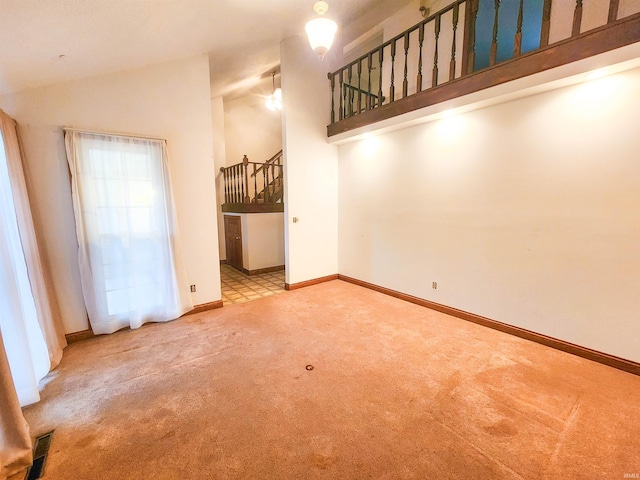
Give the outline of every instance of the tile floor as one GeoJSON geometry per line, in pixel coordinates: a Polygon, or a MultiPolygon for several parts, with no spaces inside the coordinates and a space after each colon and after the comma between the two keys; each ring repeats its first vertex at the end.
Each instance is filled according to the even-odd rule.
{"type": "Polygon", "coordinates": [[[221,268],[222,299],[225,304],[232,303],[241,303],[284,292],[285,276],[284,270],[270,273],[248,276],[228,265],[222,263],[221,268]]]}

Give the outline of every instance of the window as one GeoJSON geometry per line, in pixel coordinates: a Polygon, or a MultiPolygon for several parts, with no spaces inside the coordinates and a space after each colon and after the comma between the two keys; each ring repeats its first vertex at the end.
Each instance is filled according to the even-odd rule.
{"type": "Polygon", "coordinates": [[[193,307],[184,277],[184,268],[179,261],[179,244],[167,165],[166,144],[160,140],[68,131],[66,137],[68,158],[72,174],[72,185],[79,249],[79,257],[84,296],[93,330],[97,333],[110,333],[126,326],[136,328],[149,321],[166,321],[176,318],[193,307]]]}

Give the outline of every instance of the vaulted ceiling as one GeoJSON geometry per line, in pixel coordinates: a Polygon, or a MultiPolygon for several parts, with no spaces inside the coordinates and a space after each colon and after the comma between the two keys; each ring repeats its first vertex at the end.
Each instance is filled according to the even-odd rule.
{"type": "MultiPolygon", "coordinates": [[[[252,78],[258,79],[279,65],[279,43],[283,38],[303,34],[305,22],[314,16],[312,7],[315,0],[272,0],[268,2],[252,0],[0,0],[0,94],[164,62],[199,54],[208,54],[210,58],[212,95],[232,96],[250,83],[252,78]]],[[[374,24],[414,0],[329,0],[331,16],[341,25],[369,23],[374,24]]]]}

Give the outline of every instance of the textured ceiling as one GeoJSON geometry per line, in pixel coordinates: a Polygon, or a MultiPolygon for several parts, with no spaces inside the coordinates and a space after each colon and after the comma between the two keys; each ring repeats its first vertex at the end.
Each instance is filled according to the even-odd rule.
{"type": "MultiPolygon", "coordinates": [[[[313,0],[272,0],[268,2],[252,0],[0,0],[0,94],[86,77],[164,62],[199,54],[210,54],[212,95],[236,96],[239,90],[250,88],[259,78],[279,64],[279,43],[282,39],[303,33],[305,21],[313,17],[313,0]]],[[[413,0],[329,0],[331,17],[343,25],[365,18],[378,21],[413,0]]]]}

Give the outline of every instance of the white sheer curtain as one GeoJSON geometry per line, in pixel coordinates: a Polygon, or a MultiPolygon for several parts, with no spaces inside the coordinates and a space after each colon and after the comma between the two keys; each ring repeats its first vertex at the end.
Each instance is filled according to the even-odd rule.
{"type": "Polygon", "coordinates": [[[2,230],[0,234],[0,290],[2,294],[0,301],[0,318],[2,333],[6,343],[6,350],[16,390],[21,404],[25,405],[37,402],[39,398],[38,381],[47,374],[51,366],[45,341],[39,325],[34,299],[30,289],[26,265],[19,236],[13,200],[4,155],[0,151],[0,217],[2,221],[2,230]]]}
{"type": "Polygon", "coordinates": [[[40,257],[30,210],[15,122],[0,110],[0,139],[2,144],[0,150],[0,325],[13,380],[21,406],[39,401],[38,382],[60,361],[63,348],[66,344],[62,330],[58,326],[57,304],[53,302],[47,285],[45,269],[40,257]]]}
{"type": "Polygon", "coordinates": [[[38,382],[60,361],[65,341],[55,300],[50,293],[51,286],[47,270],[40,256],[29,203],[15,121],[0,110],[0,480],[30,466],[32,458],[29,430],[20,407],[40,400],[38,382]]]}
{"type": "Polygon", "coordinates": [[[169,177],[166,143],[162,140],[148,139],[66,130],[65,137],[67,155],[72,176],[72,192],[79,249],[79,262],[84,297],[94,334],[111,333],[124,327],[138,328],[145,322],[160,322],[175,319],[193,308],[180,251],[177,227],[169,177]]]}
{"type": "Polygon", "coordinates": [[[29,428],[23,416],[13,383],[12,376],[5,351],[1,332],[0,335],[0,454],[0,480],[5,479],[27,468],[32,463],[32,449],[29,428]]]}

